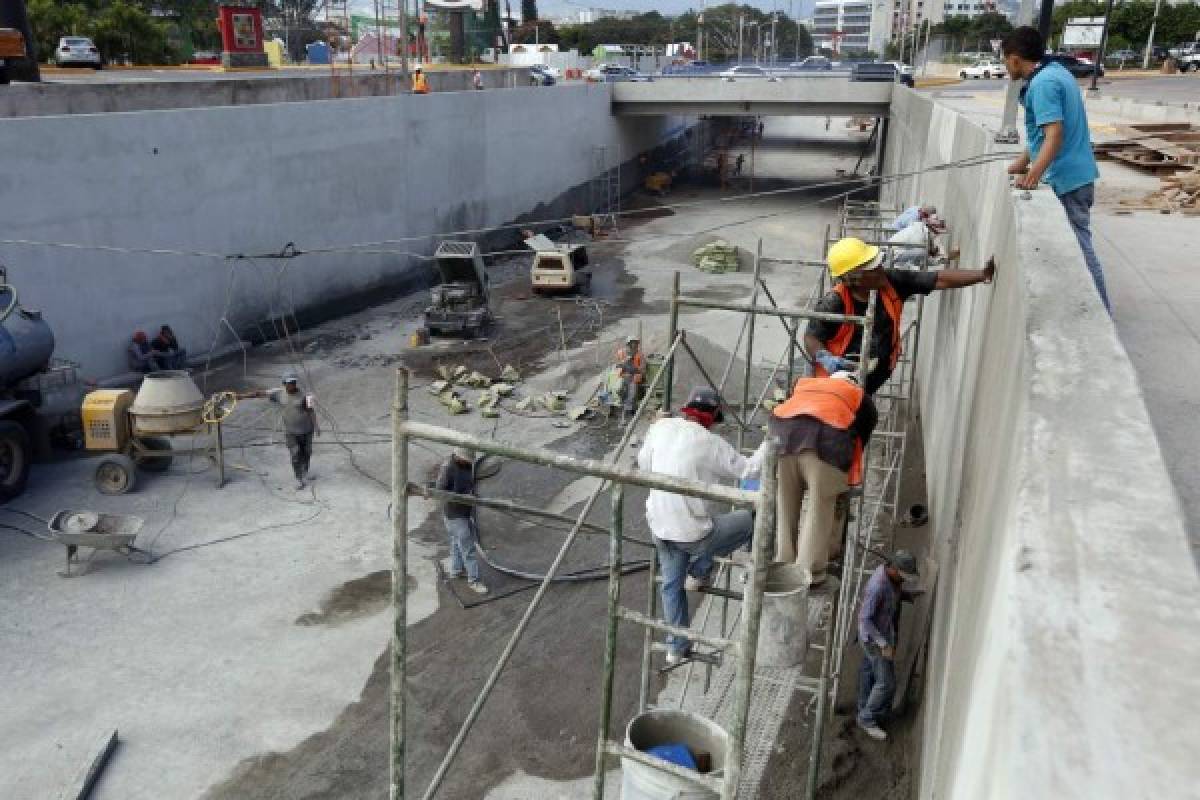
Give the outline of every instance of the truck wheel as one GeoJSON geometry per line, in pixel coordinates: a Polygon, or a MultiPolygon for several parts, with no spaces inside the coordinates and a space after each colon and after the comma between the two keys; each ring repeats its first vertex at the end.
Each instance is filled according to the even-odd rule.
{"type": "MultiPolygon", "coordinates": [[[[168,470],[173,460],[171,456],[156,457],[138,456],[134,450],[133,460],[136,466],[149,472],[164,472],[168,470]]],[[[171,440],[163,437],[140,437],[137,442],[146,450],[158,452],[172,452],[171,440]]]]}
{"type": "Polygon", "coordinates": [[[26,486],[32,459],[32,453],[28,434],[21,425],[12,421],[0,421],[0,502],[5,502],[20,495],[26,486]]]}
{"type": "Polygon", "coordinates": [[[109,454],[102,458],[96,469],[95,476],[95,486],[100,493],[108,495],[119,495],[127,493],[136,487],[137,480],[136,468],[132,459],[122,454],[109,454]]]}

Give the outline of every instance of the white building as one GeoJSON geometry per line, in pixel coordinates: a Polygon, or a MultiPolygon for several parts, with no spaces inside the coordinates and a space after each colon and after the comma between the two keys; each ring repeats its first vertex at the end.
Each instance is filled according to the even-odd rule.
{"type": "Polygon", "coordinates": [[[875,49],[871,43],[876,37],[872,37],[873,17],[879,16],[875,7],[886,5],[878,0],[818,0],[815,7],[812,29],[815,47],[829,49],[839,54],[859,53],[875,49]]]}

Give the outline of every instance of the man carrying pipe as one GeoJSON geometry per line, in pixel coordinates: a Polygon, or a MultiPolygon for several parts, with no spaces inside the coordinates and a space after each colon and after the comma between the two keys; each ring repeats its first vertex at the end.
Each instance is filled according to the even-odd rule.
{"type": "Polygon", "coordinates": [[[877,740],[885,740],[888,734],[879,725],[890,712],[896,685],[894,663],[897,640],[897,625],[903,583],[918,576],[916,559],[907,551],[897,550],[889,561],[877,567],[867,582],[858,615],[858,638],[864,652],[859,681],[857,724],[870,737],[877,740]]]}
{"type": "MultiPolygon", "coordinates": [[[[714,515],[704,500],[653,489],[647,497],[646,517],[653,536],[662,572],[661,595],[665,621],[680,628],[689,626],[687,591],[694,591],[707,584],[713,567],[713,557],[728,555],[749,543],[753,536],[753,515],[745,509],[714,515]]],[[[679,416],[659,418],[648,429],[636,462],[640,469],[707,483],[734,482],[748,475],[753,466],[730,443],[710,431],[711,426],[723,420],[720,398],[713,388],[700,387],[693,389],[679,416]]],[[[667,665],[676,665],[690,656],[690,640],[668,635],[667,665]]]]}
{"type": "Polygon", "coordinates": [[[1037,30],[1028,26],[1017,28],[1002,39],[1001,50],[1010,79],[1027,81],[1019,96],[1025,111],[1027,148],[1008,168],[1009,174],[1017,175],[1015,186],[1020,189],[1035,190],[1043,179],[1049,184],[1061,203],[1082,251],[1088,269],[1105,308],[1111,311],[1102,268],[1094,251],[1090,229],[1090,211],[1094,198],[1094,185],[1099,176],[1091,142],[1085,106],[1076,79],[1059,63],[1045,57],[1045,42],[1037,30]]]}
{"type": "MultiPolygon", "coordinates": [[[[994,259],[989,259],[987,266],[980,270],[949,269],[933,271],[917,271],[883,268],[884,254],[880,248],[849,236],[836,242],[827,253],[828,268],[836,286],[816,303],[815,310],[827,313],[862,316],[866,314],[871,289],[878,292],[869,357],[872,361],[864,389],[872,396],[891,376],[901,353],[901,321],[904,301],[916,294],[927,295],[936,290],[958,289],[992,281],[995,273],[994,259]]],[[[804,338],[804,347],[818,377],[827,377],[841,370],[853,371],[856,366],[850,359],[862,357],[862,327],[849,322],[830,322],[814,319],[809,321],[804,338]]]]}
{"type": "Polygon", "coordinates": [[[858,385],[854,373],[840,371],[829,377],[800,378],[788,399],[772,410],[768,423],[768,436],[779,442],[776,562],[796,564],[809,572],[811,587],[825,582],[827,563],[840,538],[836,509],[838,499],[848,488],[862,484],[862,454],[878,421],[878,415],[873,401],[858,385]],[[803,527],[797,544],[797,530],[806,491],[809,496],[803,527]]]}

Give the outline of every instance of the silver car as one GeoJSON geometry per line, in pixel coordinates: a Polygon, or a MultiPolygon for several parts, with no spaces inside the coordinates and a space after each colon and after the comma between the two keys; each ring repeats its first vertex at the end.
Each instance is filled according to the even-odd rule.
{"type": "Polygon", "coordinates": [[[59,66],[88,66],[98,69],[104,68],[102,58],[96,46],[90,38],[69,36],[60,38],[59,42],[54,55],[54,63],[59,66]]]}

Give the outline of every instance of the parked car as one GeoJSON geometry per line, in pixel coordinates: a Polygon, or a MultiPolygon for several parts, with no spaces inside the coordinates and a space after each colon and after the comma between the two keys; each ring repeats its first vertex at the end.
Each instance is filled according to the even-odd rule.
{"type": "Polygon", "coordinates": [[[1129,61],[1140,60],[1141,55],[1130,49],[1123,49],[1108,53],[1105,60],[1109,61],[1124,62],[1129,61]]]}
{"type": "Polygon", "coordinates": [[[530,66],[530,70],[537,70],[552,77],[557,81],[562,79],[562,73],[558,68],[544,64],[535,64],[530,66]]]}
{"type": "Polygon", "coordinates": [[[810,56],[800,62],[796,62],[789,65],[789,70],[804,71],[831,71],[833,67],[832,61],[824,56],[810,56]]]}
{"type": "Polygon", "coordinates": [[[751,65],[747,66],[739,65],[719,73],[721,77],[727,79],[750,78],[765,78],[769,77],[767,70],[761,67],[751,65]]]}
{"type": "Polygon", "coordinates": [[[90,38],[82,37],[61,37],[53,57],[53,62],[58,66],[88,66],[98,69],[103,69],[103,60],[97,48],[90,38]]]}
{"type": "Polygon", "coordinates": [[[530,85],[535,86],[552,86],[557,82],[554,76],[543,70],[540,65],[533,65],[529,71],[529,77],[530,85]]]}
{"type": "MultiPolygon", "coordinates": [[[[1062,54],[1046,55],[1047,60],[1054,61],[1060,63],[1076,78],[1086,78],[1091,76],[1096,68],[1094,63],[1086,59],[1082,59],[1074,56],[1062,54]]],[[[1105,72],[1103,65],[1099,65],[1098,72],[1099,76],[1104,76],[1105,72]]]]}
{"type": "Polygon", "coordinates": [[[1005,67],[1001,64],[992,60],[981,60],[970,66],[962,68],[959,72],[959,77],[964,80],[971,79],[990,79],[994,77],[1003,77],[1006,73],[1005,67]]]}
{"type": "Polygon", "coordinates": [[[629,68],[615,64],[601,64],[584,72],[585,79],[589,81],[602,82],[609,80],[609,76],[619,76],[629,68]]]}

